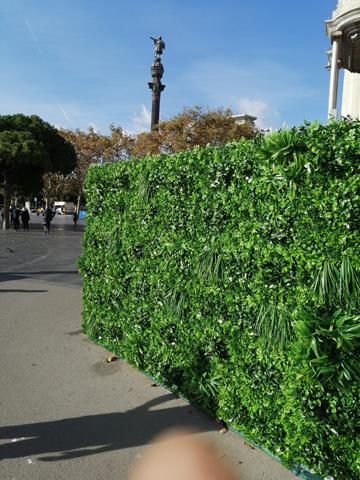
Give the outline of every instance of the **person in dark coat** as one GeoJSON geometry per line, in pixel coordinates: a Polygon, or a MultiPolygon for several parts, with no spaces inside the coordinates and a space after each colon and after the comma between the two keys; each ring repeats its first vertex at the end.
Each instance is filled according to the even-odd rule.
{"type": "Polygon", "coordinates": [[[14,215],[14,208],[15,207],[11,206],[9,207],[10,223],[12,226],[14,222],[13,223],[14,215]]]}
{"type": "Polygon", "coordinates": [[[78,218],[78,214],[76,210],[75,210],[73,214],[73,221],[74,227],[75,229],[77,224],[78,218]]]}
{"type": "Polygon", "coordinates": [[[45,234],[49,234],[50,230],[50,225],[53,218],[55,214],[51,208],[49,207],[47,207],[43,213],[43,224],[44,232],[45,234]]]}
{"type": "Polygon", "coordinates": [[[19,208],[15,207],[14,206],[13,213],[13,221],[14,229],[17,231],[19,231],[20,225],[20,220],[21,212],[19,208]]]}
{"type": "Polygon", "coordinates": [[[29,225],[30,215],[28,209],[25,207],[24,206],[21,212],[21,219],[24,232],[25,230],[29,231],[29,225]]]}

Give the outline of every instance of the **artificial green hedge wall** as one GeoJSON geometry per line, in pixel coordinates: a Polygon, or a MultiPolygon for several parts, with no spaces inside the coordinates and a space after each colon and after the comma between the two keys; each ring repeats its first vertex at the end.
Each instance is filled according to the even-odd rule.
{"type": "Polygon", "coordinates": [[[360,266],[359,236],[360,218],[360,122],[344,120],[326,125],[309,124],[253,140],[242,140],[221,147],[203,148],[170,156],[164,155],[90,168],[86,181],[87,217],[84,254],[79,263],[84,282],[83,327],[91,337],[231,425],[279,457],[289,466],[304,465],[319,474],[350,480],[360,479],[360,389],[359,374],[360,330],[359,316],[360,266]]]}

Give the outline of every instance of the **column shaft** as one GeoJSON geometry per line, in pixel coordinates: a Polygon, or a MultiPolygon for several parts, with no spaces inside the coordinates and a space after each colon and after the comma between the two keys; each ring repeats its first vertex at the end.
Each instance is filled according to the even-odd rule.
{"type": "Polygon", "coordinates": [[[153,93],[152,99],[152,103],[151,122],[151,131],[154,131],[158,129],[159,120],[160,116],[160,95],[156,97],[153,93]]]}
{"type": "Polygon", "coordinates": [[[328,110],[328,118],[336,117],[337,113],[336,111],[337,107],[338,86],[339,72],[339,49],[340,39],[336,37],[333,41],[332,50],[331,64],[330,81],[329,101],[328,110]]]}

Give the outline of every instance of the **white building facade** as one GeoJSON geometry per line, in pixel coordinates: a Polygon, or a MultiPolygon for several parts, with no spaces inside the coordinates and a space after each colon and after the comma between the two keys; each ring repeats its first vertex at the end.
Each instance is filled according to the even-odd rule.
{"type": "Polygon", "coordinates": [[[343,116],[350,116],[354,118],[360,118],[360,0],[339,0],[337,7],[334,11],[330,20],[326,21],[326,31],[331,41],[331,48],[329,52],[330,82],[328,113],[329,117],[336,117],[340,114],[343,116]],[[340,69],[344,69],[344,78],[341,108],[338,108],[339,75],[340,69]]]}

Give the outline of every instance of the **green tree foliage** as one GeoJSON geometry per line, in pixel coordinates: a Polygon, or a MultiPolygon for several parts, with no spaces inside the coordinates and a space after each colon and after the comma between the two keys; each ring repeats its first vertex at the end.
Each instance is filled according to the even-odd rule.
{"type": "Polygon", "coordinates": [[[2,176],[4,192],[4,229],[8,224],[9,195],[14,187],[26,193],[32,190],[36,184],[40,183],[42,175],[47,171],[69,172],[75,167],[76,158],[73,146],[64,139],[55,128],[41,119],[37,116],[28,116],[17,114],[0,116],[0,175],[2,176]]]}
{"type": "MultiPolygon", "coordinates": [[[[106,162],[111,162],[128,159],[132,151],[134,140],[131,136],[125,133],[121,128],[114,125],[110,125],[110,135],[101,134],[91,127],[87,131],[62,129],[60,132],[65,139],[72,144],[76,152],[77,158],[76,166],[73,172],[64,178],[64,193],[72,194],[78,197],[78,204],[80,201],[85,176],[90,165],[106,162]]],[[[46,189],[49,178],[47,177],[44,181],[44,189],[46,189]]],[[[53,188],[50,193],[54,196],[55,192],[53,188]]],[[[54,178],[53,184],[56,185],[56,179],[54,178]]]]}
{"type": "Polygon", "coordinates": [[[291,467],[304,465],[320,474],[350,480],[360,479],[360,446],[359,315],[360,256],[359,243],[360,213],[360,122],[344,120],[323,125],[315,123],[250,140],[242,140],[219,147],[199,148],[171,155],[161,155],[89,168],[86,184],[88,220],[85,235],[85,252],[80,264],[84,282],[84,328],[91,337],[241,431],[257,443],[269,449],[291,467]]]}

